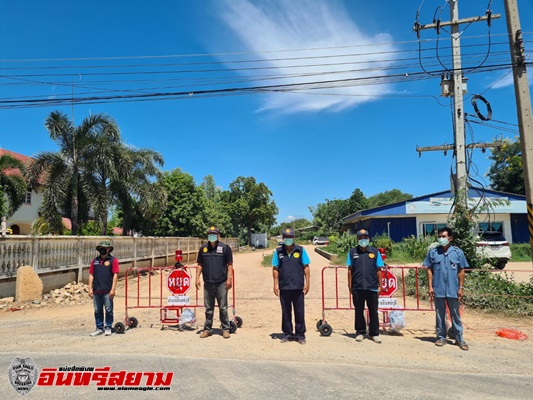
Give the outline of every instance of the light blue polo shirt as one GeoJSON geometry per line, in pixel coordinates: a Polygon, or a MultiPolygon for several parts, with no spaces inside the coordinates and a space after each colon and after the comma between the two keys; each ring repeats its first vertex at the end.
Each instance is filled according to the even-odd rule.
{"type": "Polygon", "coordinates": [[[459,282],[458,276],[459,270],[470,268],[462,250],[455,246],[450,246],[445,253],[443,246],[439,246],[428,251],[422,266],[432,269],[433,277],[432,282],[434,291],[435,298],[458,298],[459,282]]]}

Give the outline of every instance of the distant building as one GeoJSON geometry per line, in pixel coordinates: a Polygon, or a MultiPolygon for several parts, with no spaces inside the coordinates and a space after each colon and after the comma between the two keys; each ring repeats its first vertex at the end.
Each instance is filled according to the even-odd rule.
{"type": "MultiPolygon", "coordinates": [[[[342,218],[343,224],[351,234],[360,229],[367,229],[372,235],[381,234],[387,234],[393,241],[398,242],[409,236],[422,237],[435,234],[439,228],[447,226],[448,216],[454,204],[453,199],[453,194],[448,190],[427,195],[387,205],[360,211],[342,218]]],[[[529,241],[526,200],[525,196],[496,191],[487,189],[483,190],[470,188],[469,193],[469,204],[472,206],[482,202],[484,209],[478,213],[478,231],[497,231],[503,234],[510,243],[525,243],[529,241]]]]}

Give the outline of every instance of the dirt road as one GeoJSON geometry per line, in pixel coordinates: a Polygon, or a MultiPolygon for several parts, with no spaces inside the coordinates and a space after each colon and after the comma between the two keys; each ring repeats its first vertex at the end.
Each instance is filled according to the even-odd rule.
{"type": "MultiPolygon", "coordinates": [[[[272,251],[259,251],[235,254],[236,313],[244,320],[243,325],[228,341],[216,334],[206,339],[200,339],[197,330],[177,331],[170,329],[161,330],[158,309],[133,310],[129,313],[139,319],[139,326],[121,335],[89,337],[89,333],[95,329],[91,303],[66,307],[58,306],[0,312],[0,348],[3,353],[26,355],[49,353],[75,353],[115,355],[160,355],[189,358],[199,356],[222,360],[298,362],[388,368],[418,371],[430,370],[451,373],[478,374],[481,379],[488,374],[510,374],[533,379],[533,351],[530,340],[516,341],[498,337],[494,332],[500,328],[515,328],[533,337],[533,321],[529,319],[512,319],[490,316],[475,310],[464,310],[465,338],[471,348],[467,353],[452,345],[437,348],[434,344],[434,312],[406,312],[406,328],[398,335],[382,335],[383,344],[376,344],[369,340],[359,343],[354,340],[353,311],[329,311],[327,317],[335,332],[329,337],[323,337],[316,331],[315,322],[321,318],[321,269],[330,262],[314,252],[313,246],[305,246],[311,259],[311,289],[306,299],[307,346],[295,343],[281,344],[278,338],[281,333],[281,315],[279,301],[273,292],[271,268],[260,266],[261,258],[272,251]]],[[[124,313],[124,291],[119,289],[115,304],[115,320],[122,320],[124,313]]],[[[339,288],[347,293],[344,269],[339,276],[339,288]]],[[[200,326],[204,319],[201,311],[197,315],[200,326]]]]}

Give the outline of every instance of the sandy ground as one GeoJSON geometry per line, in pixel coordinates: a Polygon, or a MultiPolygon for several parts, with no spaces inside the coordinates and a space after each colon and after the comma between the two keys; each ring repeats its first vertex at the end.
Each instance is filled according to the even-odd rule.
{"type": "MultiPolygon", "coordinates": [[[[533,377],[533,351],[530,344],[533,337],[533,320],[497,317],[474,310],[464,310],[465,338],[471,348],[467,353],[452,345],[437,348],[434,344],[434,313],[430,311],[406,311],[406,327],[398,334],[382,334],[383,344],[376,344],[369,340],[357,344],[354,340],[354,311],[326,310],[326,318],[334,330],[330,337],[322,337],[316,329],[316,321],[322,318],[322,269],[330,263],[314,251],[314,246],[306,246],[311,259],[311,289],[306,299],[307,345],[302,346],[296,343],[281,344],[281,315],[279,301],[273,292],[271,268],[261,266],[262,257],[272,252],[259,250],[235,254],[235,281],[236,287],[235,314],[243,319],[243,326],[228,340],[223,339],[217,329],[211,338],[199,339],[199,329],[187,329],[179,331],[171,326],[163,330],[157,301],[152,299],[151,308],[130,308],[127,316],[138,318],[139,326],[121,335],[88,337],[95,327],[91,301],[80,305],[25,308],[19,311],[0,311],[0,347],[3,351],[23,354],[65,352],[95,354],[146,354],[188,357],[208,356],[213,358],[243,360],[274,360],[378,366],[384,368],[427,369],[477,374],[501,372],[533,377]],[[518,341],[499,337],[494,332],[501,328],[514,328],[530,336],[530,340],[518,341]]],[[[124,280],[121,280],[115,303],[115,322],[125,318],[125,299],[124,280]]],[[[349,305],[345,269],[338,273],[339,308],[349,305]]],[[[157,288],[159,274],[151,277],[141,277],[138,285],[141,289],[140,304],[149,300],[147,292],[149,278],[157,288]]],[[[325,288],[326,303],[336,305],[335,281],[326,279],[325,288]]],[[[135,307],[137,280],[130,278],[128,304],[135,307]]],[[[521,268],[523,274],[531,276],[530,264],[525,267],[521,264],[510,269],[521,268]]],[[[199,308],[196,312],[200,328],[204,320],[203,309],[199,308]]],[[[157,298],[158,289],[152,291],[151,296],[157,298]]],[[[195,289],[188,292],[194,299],[195,289]]],[[[325,273],[334,273],[333,269],[327,269],[325,273]]]]}

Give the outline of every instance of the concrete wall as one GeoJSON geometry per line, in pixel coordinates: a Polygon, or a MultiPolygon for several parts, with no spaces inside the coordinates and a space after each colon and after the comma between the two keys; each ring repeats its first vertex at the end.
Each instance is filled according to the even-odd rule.
{"type": "MultiPolygon", "coordinates": [[[[72,281],[78,282],[78,269],[73,269],[73,270],[53,272],[39,275],[43,284],[43,294],[49,293],[52,290],[61,288],[72,281]]],[[[8,279],[0,280],[0,298],[9,297],[15,297],[16,291],[16,277],[8,279]]],[[[123,262],[119,264],[120,270],[119,279],[124,277],[127,270],[133,266],[133,261],[123,262]]],[[[83,268],[80,282],[88,283],[89,273],[89,266],[83,268]]],[[[151,267],[151,259],[145,260],[137,260],[137,268],[151,267]]],[[[164,257],[154,259],[154,266],[166,266],[167,264],[164,257]]],[[[173,265],[174,261],[170,264],[173,265]]]]}

